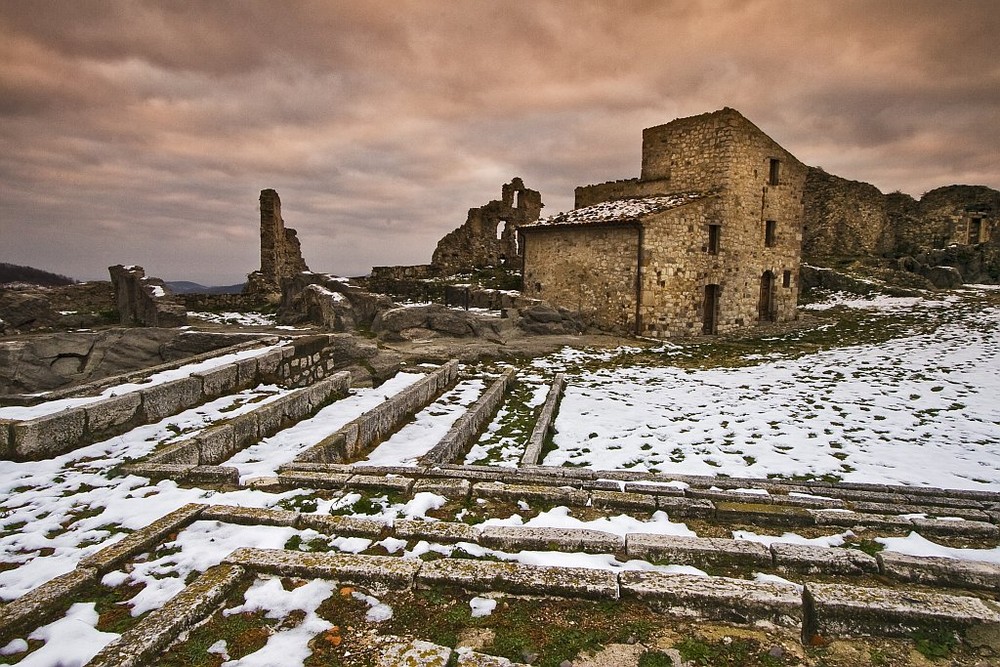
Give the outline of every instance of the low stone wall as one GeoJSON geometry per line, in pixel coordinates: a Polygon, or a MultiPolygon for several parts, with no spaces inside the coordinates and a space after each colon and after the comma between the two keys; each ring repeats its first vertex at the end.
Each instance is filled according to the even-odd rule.
{"type": "Polygon", "coordinates": [[[188,311],[204,311],[215,312],[224,311],[243,312],[258,311],[271,306],[266,295],[258,294],[211,294],[189,293],[175,295],[175,299],[183,303],[188,311]]]}
{"type": "Polygon", "coordinates": [[[559,372],[554,379],[521,459],[521,465],[537,465],[540,461],[545,441],[552,430],[559,403],[565,386],[565,375],[559,372]]]}
{"type": "Polygon", "coordinates": [[[379,441],[398,428],[406,418],[414,414],[432,401],[446,389],[454,385],[458,376],[458,360],[452,360],[420,381],[408,387],[346,425],[297,457],[296,463],[334,463],[356,459],[379,441]]]}
{"type": "MultiPolygon", "coordinates": [[[[333,337],[324,335],[302,337],[283,347],[189,376],[30,420],[18,421],[0,420],[0,458],[19,460],[35,460],[49,458],[124,432],[139,425],[153,423],[215,398],[265,382],[273,382],[292,387],[312,386],[332,372],[337,362],[333,337]]],[[[164,368],[158,367],[143,373],[145,377],[164,368]]],[[[210,359],[220,353],[199,356],[210,359]]],[[[230,348],[219,352],[224,354],[234,350],[230,348]]],[[[184,365],[200,359],[187,359],[184,365]]],[[[132,374],[125,381],[136,381],[132,374]]],[[[97,385],[108,386],[108,380],[97,385]]]]}
{"type": "Polygon", "coordinates": [[[476,437],[496,413],[503,401],[516,375],[516,368],[512,367],[505,371],[455,423],[441,441],[419,460],[421,465],[431,465],[454,461],[465,454],[476,437]]]}
{"type": "MultiPolygon", "coordinates": [[[[346,395],[350,387],[351,373],[344,371],[304,388],[288,394],[248,412],[206,429],[197,435],[175,444],[149,457],[145,462],[157,466],[156,474],[162,474],[162,465],[173,465],[182,467],[177,472],[184,473],[187,466],[217,466],[248,446],[273,435],[301,420],[314,415],[334,398],[346,395]]],[[[126,467],[130,473],[143,474],[142,464],[126,467]]]]}

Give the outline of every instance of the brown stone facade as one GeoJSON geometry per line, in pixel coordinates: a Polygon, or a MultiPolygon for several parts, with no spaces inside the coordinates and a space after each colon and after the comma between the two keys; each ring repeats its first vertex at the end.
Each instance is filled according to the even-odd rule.
{"type": "Polygon", "coordinates": [[[302,272],[309,270],[301,254],[301,247],[295,230],[285,227],[281,212],[281,203],[277,192],[272,189],[265,189],[260,192],[260,212],[261,266],[259,270],[249,275],[245,291],[252,294],[271,293],[280,293],[284,282],[302,272]]]}
{"type": "Polygon", "coordinates": [[[758,323],[796,319],[803,212],[802,197],[807,168],[736,111],[729,108],[644,130],[641,178],[577,189],[577,202],[591,205],[523,227],[525,294],[580,311],[603,328],[659,338],[706,333],[725,333],[758,323]],[[601,194],[616,194],[607,203],[593,202],[601,194]]]}
{"type": "Polygon", "coordinates": [[[521,226],[538,220],[543,206],[540,193],[525,187],[521,178],[514,177],[511,182],[503,185],[500,200],[493,200],[480,207],[469,209],[466,222],[440,240],[432,256],[432,266],[435,271],[445,275],[458,273],[480,268],[504,266],[515,269],[521,269],[521,254],[518,245],[517,231],[521,226]]]}

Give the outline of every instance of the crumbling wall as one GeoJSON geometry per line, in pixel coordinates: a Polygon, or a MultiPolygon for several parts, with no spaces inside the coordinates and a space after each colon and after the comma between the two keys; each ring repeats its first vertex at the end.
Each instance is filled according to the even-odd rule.
{"type": "Polygon", "coordinates": [[[177,302],[165,287],[163,281],[157,278],[146,278],[143,267],[115,265],[108,267],[121,323],[126,326],[175,327],[187,325],[186,311],[183,305],[177,302]]]}
{"type": "Polygon", "coordinates": [[[259,270],[250,274],[245,289],[246,293],[280,294],[283,282],[302,272],[309,270],[302,256],[300,243],[295,230],[285,227],[282,219],[280,198],[274,189],[265,189],[260,192],[260,212],[261,266],[259,270]]]}
{"type": "Polygon", "coordinates": [[[812,167],[808,169],[803,195],[804,213],[803,242],[803,254],[808,257],[848,255],[880,255],[891,253],[895,245],[895,232],[888,213],[886,198],[879,190],[870,184],[844,179],[827,173],[821,169],[812,167]]]}
{"type": "Polygon", "coordinates": [[[480,207],[469,209],[467,220],[464,224],[441,239],[433,253],[432,266],[443,274],[452,274],[479,268],[506,266],[519,271],[522,265],[521,251],[518,245],[517,229],[522,225],[538,220],[542,206],[540,192],[526,188],[521,178],[514,178],[511,182],[502,186],[501,199],[492,201],[480,207]]]}

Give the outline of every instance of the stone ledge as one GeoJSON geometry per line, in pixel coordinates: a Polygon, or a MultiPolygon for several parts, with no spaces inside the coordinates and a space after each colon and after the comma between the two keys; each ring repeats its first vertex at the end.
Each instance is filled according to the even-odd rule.
{"type": "Polygon", "coordinates": [[[485,547],[507,551],[516,551],[529,550],[618,554],[625,552],[625,539],[618,535],[597,530],[510,526],[484,526],[480,532],[479,543],[485,547]]]}
{"type": "Polygon", "coordinates": [[[422,478],[416,480],[412,489],[412,493],[428,492],[445,496],[452,499],[465,499],[469,496],[472,486],[468,480],[460,479],[434,478],[422,478]]]}
{"type": "Polygon", "coordinates": [[[421,567],[421,561],[387,556],[363,556],[333,553],[310,553],[271,549],[240,548],[230,554],[224,562],[266,573],[307,578],[321,578],[364,585],[380,585],[398,589],[412,586],[416,573],[421,567]]]}
{"type": "Polygon", "coordinates": [[[476,527],[457,522],[434,522],[418,520],[401,519],[394,522],[392,535],[398,539],[412,540],[411,539],[434,541],[449,543],[465,542],[480,543],[480,532],[476,527]]]}
{"type": "Polygon", "coordinates": [[[815,519],[808,509],[787,505],[779,505],[753,502],[755,500],[751,497],[741,502],[715,501],[716,519],[727,521],[734,521],[750,523],[762,523],[766,525],[799,526],[815,524],[815,519]]]}
{"type": "Polygon", "coordinates": [[[893,552],[883,551],[877,555],[878,562],[883,574],[904,581],[914,581],[920,583],[965,588],[975,588],[993,591],[1000,590],[1000,564],[977,561],[970,561],[939,557],[916,557],[893,552]]]}
{"type": "Polygon", "coordinates": [[[588,493],[579,489],[547,486],[512,484],[508,484],[501,482],[478,482],[473,485],[472,493],[476,496],[509,500],[537,500],[563,503],[568,505],[583,506],[588,504],[590,497],[588,493]]]}
{"type": "Polygon", "coordinates": [[[134,555],[148,550],[162,541],[165,537],[195,521],[207,506],[199,504],[188,504],[158,519],[141,530],[131,533],[121,540],[79,561],[81,567],[93,567],[102,575],[116,568],[134,555]]]}
{"type": "Polygon", "coordinates": [[[199,517],[200,520],[212,520],[243,525],[261,525],[293,527],[299,522],[299,513],[294,511],[262,508],[221,505],[216,504],[206,507],[199,517]]]}
{"type": "Polygon", "coordinates": [[[994,650],[1000,649],[1000,606],[977,598],[928,593],[919,591],[863,588],[833,584],[808,583],[804,593],[808,622],[804,628],[804,637],[846,635],[909,636],[916,632],[956,632],[974,640],[974,645],[985,645],[994,650]]]}
{"type": "Polygon", "coordinates": [[[672,536],[666,535],[629,533],[626,537],[626,553],[629,558],[638,558],[651,561],[664,561],[674,564],[702,566],[739,566],[743,565],[771,567],[773,563],[771,552],[763,544],[742,540],[672,536]]]}
{"type": "Polygon", "coordinates": [[[342,489],[353,475],[344,473],[307,472],[293,471],[279,473],[277,477],[280,485],[293,488],[308,487],[326,489],[342,489]]]}
{"type": "Polygon", "coordinates": [[[772,543],[770,547],[776,568],[780,571],[795,571],[810,574],[834,574],[857,575],[867,573],[876,575],[879,571],[879,565],[875,558],[857,549],[833,548],[783,543],[772,543]]]}
{"type": "Polygon", "coordinates": [[[584,568],[536,566],[513,563],[446,558],[432,561],[423,564],[416,576],[416,583],[423,586],[440,585],[454,585],[470,591],[484,592],[497,591],[518,594],[542,594],[566,597],[578,597],[596,599],[618,599],[617,575],[610,571],[584,568]]]}
{"type": "Polygon", "coordinates": [[[98,580],[98,570],[91,568],[80,567],[58,576],[42,584],[3,607],[0,616],[0,645],[5,645],[23,630],[38,627],[58,613],[64,603],[71,601],[80,590],[98,580]]]}
{"type": "Polygon", "coordinates": [[[231,590],[237,586],[246,573],[242,567],[228,565],[219,565],[208,570],[160,608],[155,610],[98,653],[92,661],[88,663],[88,667],[135,667],[148,664],[175,639],[180,632],[198,622],[220,603],[231,590]]]}
{"type": "Polygon", "coordinates": [[[564,373],[557,373],[554,378],[543,404],[541,411],[526,445],[520,461],[522,465],[533,465],[539,462],[546,437],[549,435],[560,400],[565,387],[565,377],[564,373]]]}
{"type": "Polygon", "coordinates": [[[599,508],[619,508],[655,511],[658,505],[657,497],[646,494],[604,490],[592,490],[590,494],[593,506],[599,508]]]}
{"type": "Polygon", "coordinates": [[[311,514],[299,514],[299,527],[312,529],[327,535],[342,535],[358,537],[377,538],[388,536],[392,533],[392,525],[376,519],[342,516],[311,514]]]}
{"type": "Polygon", "coordinates": [[[715,620],[742,623],[766,621],[786,626],[797,626],[803,617],[802,598],[798,586],[767,583],[727,578],[672,574],[655,571],[625,571],[618,574],[622,598],[633,598],[650,604],[654,609],[687,615],[701,616],[715,620]]]}

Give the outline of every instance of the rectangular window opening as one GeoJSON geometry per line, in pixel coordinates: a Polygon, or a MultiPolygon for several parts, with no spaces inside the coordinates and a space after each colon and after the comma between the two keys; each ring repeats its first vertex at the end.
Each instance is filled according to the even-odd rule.
{"type": "Polygon", "coordinates": [[[785,270],[783,274],[782,284],[784,288],[789,288],[791,285],[791,271],[785,270]]]}
{"type": "Polygon", "coordinates": [[[769,185],[779,185],[780,167],[780,160],[772,157],[769,161],[769,185]]]}
{"type": "Polygon", "coordinates": [[[708,227],[708,239],[707,250],[708,254],[715,255],[719,253],[721,230],[721,225],[715,224],[710,224],[708,227]]]}
{"type": "Polygon", "coordinates": [[[776,242],[776,221],[772,220],[765,221],[764,240],[765,247],[773,247],[776,242]]]}
{"type": "Polygon", "coordinates": [[[968,230],[968,244],[978,244],[981,238],[982,224],[982,219],[977,217],[970,219],[968,230]]]}

